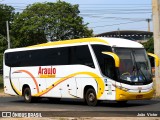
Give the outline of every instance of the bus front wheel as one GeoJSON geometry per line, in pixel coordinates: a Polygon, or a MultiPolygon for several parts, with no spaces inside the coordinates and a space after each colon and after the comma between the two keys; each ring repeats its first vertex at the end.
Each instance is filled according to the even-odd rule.
{"type": "Polygon", "coordinates": [[[93,88],[89,88],[86,92],[85,96],[85,100],[88,105],[91,106],[96,106],[97,103],[97,99],[95,91],[93,88]]]}

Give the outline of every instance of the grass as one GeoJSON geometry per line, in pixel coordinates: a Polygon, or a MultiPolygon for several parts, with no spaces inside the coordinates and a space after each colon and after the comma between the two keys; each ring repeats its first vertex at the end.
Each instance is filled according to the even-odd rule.
{"type": "Polygon", "coordinates": [[[0,92],[4,91],[3,90],[3,77],[4,76],[0,75],[0,92]]]}
{"type": "Polygon", "coordinates": [[[0,93],[3,93],[4,92],[3,88],[0,88],[0,93]]]}

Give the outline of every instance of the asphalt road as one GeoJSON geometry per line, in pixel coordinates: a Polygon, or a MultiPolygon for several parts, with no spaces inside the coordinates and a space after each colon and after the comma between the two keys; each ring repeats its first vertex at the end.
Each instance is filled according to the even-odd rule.
{"type": "Polygon", "coordinates": [[[134,101],[130,101],[125,105],[121,105],[115,102],[107,101],[102,102],[96,106],[95,107],[89,106],[88,106],[81,100],[62,99],[61,101],[57,103],[53,103],[51,102],[47,99],[43,99],[39,101],[36,103],[26,103],[24,102],[22,97],[1,97],[0,100],[0,111],[17,111],[21,112],[28,111],[46,111],[44,112],[43,112],[43,116],[53,117],[54,116],[79,116],[93,116],[97,117],[102,116],[112,116],[116,115],[121,116],[137,116],[137,114],[142,113],[146,114],[149,113],[158,114],[159,117],[160,115],[160,99],[144,100],[142,101],[138,100],[134,101]]]}

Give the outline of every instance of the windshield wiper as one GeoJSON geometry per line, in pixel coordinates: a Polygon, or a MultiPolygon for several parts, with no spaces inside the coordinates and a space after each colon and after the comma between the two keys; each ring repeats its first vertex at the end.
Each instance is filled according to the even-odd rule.
{"type": "MultiPolygon", "coordinates": [[[[147,81],[147,79],[143,72],[142,73],[141,66],[138,66],[137,62],[135,61],[137,68],[138,71],[140,71],[142,76],[144,77],[145,81],[147,81]]],[[[138,74],[139,75],[138,78],[139,80],[140,75],[138,74]]]]}
{"type": "MultiPolygon", "coordinates": [[[[134,53],[132,53],[135,65],[136,68],[137,69],[138,81],[140,81],[140,75],[139,70],[141,73],[142,77],[143,76],[142,80],[144,78],[145,81],[147,81],[147,79],[143,73],[141,69],[141,66],[138,66],[138,65],[135,58],[135,53],[134,55],[135,51],[132,52],[134,53]]],[[[133,69],[135,69],[134,67],[133,65],[133,69]]]]}

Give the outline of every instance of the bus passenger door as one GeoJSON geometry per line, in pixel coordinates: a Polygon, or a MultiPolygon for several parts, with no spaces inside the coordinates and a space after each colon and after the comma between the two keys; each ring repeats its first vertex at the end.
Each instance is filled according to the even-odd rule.
{"type": "Polygon", "coordinates": [[[69,79],[61,83],[61,90],[62,98],[75,98],[77,94],[77,87],[75,78],[69,78],[69,79]]]}

